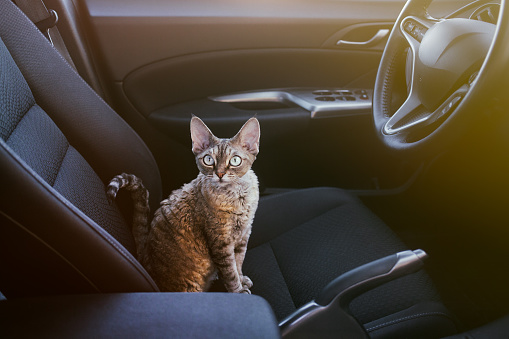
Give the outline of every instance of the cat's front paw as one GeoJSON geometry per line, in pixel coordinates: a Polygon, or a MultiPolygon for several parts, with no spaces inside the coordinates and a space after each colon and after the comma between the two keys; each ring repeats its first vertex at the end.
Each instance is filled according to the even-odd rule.
{"type": "Polygon", "coordinates": [[[229,292],[238,293],[247,294],[251,294],[251,292],[248,287],[247,287],[242,284],[243,285],[237,286],[239,287],[234,289],[229,292]]]}
{"type": "Polygon", "coordinates": [[[251,288],[253,286],[253,282],[252,281],[249,277],[245,276],[242,276],[241,282],[242,280],[242,286],[247,289],[251,288]]]}

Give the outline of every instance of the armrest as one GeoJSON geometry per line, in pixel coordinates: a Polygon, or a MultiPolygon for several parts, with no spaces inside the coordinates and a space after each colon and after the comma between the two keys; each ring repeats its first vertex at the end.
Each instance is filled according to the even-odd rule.
{"type": "Polygon", "coordinates": [[[403,251],[366,264],[343,274],[328,284],[322,291],[317,298],[300,308],[280,323],[281,334],[285,338],[298,338],[307,336],[314,333],[319,333],[323,336],[331,337],[360,338],[369,338],[367,332],[349,312],[349,304],[354,298],[371,289],[402,276],[410,274],[420,269],[423,264],[422,260],[426,258],[426,253],[420,249],[413,251],[403,251]]]}
{"type": "Polygon", "coordinates": [[[205,337],[224,338],[280,338],[276,320],[270,307],[265,300],[257,296],[221,293],[124,293],[122,294],[101,294],[46,297],[29,299],[0,301],[0,337],[53,337],[62,338],[137,337],[142,338],[165,337],[171,338],[178,337],[201,338],[205,337]]]}

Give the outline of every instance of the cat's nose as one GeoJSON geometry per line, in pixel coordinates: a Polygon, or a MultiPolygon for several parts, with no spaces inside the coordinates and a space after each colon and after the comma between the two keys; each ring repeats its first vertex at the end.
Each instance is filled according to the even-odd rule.
{"type": "Polygon", "coordinates": [[[226,173],[224,172],[218,172],[216,173],[219,178],[222,179],[223,177],[226,173]]]}

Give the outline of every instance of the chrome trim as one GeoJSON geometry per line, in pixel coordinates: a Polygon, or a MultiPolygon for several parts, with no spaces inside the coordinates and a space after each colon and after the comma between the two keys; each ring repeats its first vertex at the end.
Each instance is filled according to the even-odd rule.
{"type": "Polygon", "coordinates": [[[338,46],[359,47],[367,47],[372,46],[380,42],[385,38],[387,37],[391,30],[387,29],[379,29],[378,31],[373,37],[366,41],[357,42],[353,41],[341,40],[337,41],[336,45],[338,46]]]}
{"type": "Polygon", "coordinates": [[[469,20],[470,19],[487,22],[489,23],[496,24],[498,19],[498,16],[500,16],[499,12],[495,18],[495,16],[492,11],[492,8],[498,7],[498,8],[500,12],[501,5],[500,3],[490,2],[485,4],[484,4],[475,9],[473,13],[469,16],[469,20]],[[486,12],[488,16],[491,21],[487,21],[482,19],[481,14],[486,12]]]}
{"type": "Polygon", "coordinates": [[[293,326],[307,317],[308,317],[313,313],[323,308],[323,306],[318,305],[314,300],[310,302],[300,307],[300,308],[284,319],[279,323],[279,328],[285,328],[293,326]]]}
{"type": "MultiPolygon", "coordinates": [[[[360,99],[359,95],[353,94],[356,99],[355,101],[342,101],[338,100],[330,101],[319,101],[315,99],[321,95],[316,95],[311,92],[318,90],[317,88],[297,88],[293,89],[280,89],[261,91],[244,92],[218,96],[210,96],[209,99],[217,102],[232,103],[255,102],[276,102],[286,104],[294,104],[310,112],[312,118],[355,115],[364,113],[360,111],[366,111],[365,113],[369,114],[372,107],[372,90],[365,90],[369,99],[360,99]]],[[[354,92],[362,89],[336,88],[327,90],[334,91],[348,90],[354,92]]],[[[333,97],[339,97],[339,95],[334,95],[333,97]]]]}

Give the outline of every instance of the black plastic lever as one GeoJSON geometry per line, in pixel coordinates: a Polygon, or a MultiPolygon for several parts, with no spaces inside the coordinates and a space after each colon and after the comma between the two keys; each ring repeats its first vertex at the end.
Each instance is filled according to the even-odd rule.
{"type": "Polygon", "coordinates": [[[340,276],[331,282],[326,286],[315,300],[318,305],[325,306],[332,302],[335,299],[343,307],[348,305],[353,298],[371,289],[384,283],[405,275],[415,272],[423,266],[423,261],[428,255],[422,250],[409,251],[409,250],[391,255],[366,264],[352,270],[340,276]]]}
{"type": "Polygon", "coordinates": [[[352,299],[369,290],[399,277],[413,273],[420,269],[423,265],[423,261],[428,255],[422,250],[412,251],[408,250],[391,255],[366,264],[341,275],[326,286],[315,300],[303,306],[279,324],[281,333],[284,338],[300,337],[318,334],[322,337],[369,338],[363,327],[349,312],[348,306],[352,299]]]}

